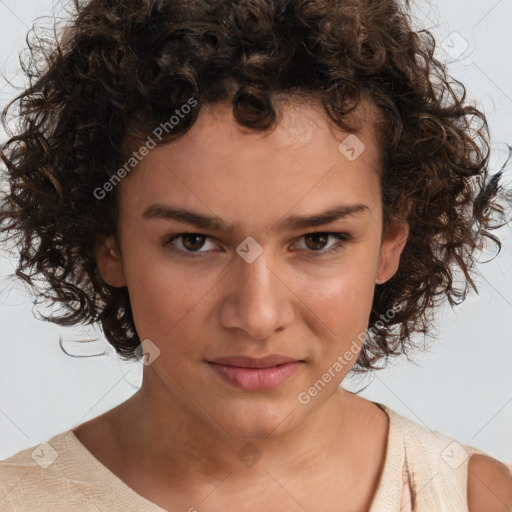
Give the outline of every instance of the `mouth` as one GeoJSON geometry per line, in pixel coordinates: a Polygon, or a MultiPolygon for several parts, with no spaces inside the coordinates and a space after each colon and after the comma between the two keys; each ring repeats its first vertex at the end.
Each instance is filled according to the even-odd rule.
{"type": "Polygon", "coordinates": [[[288,358],[281,356],[270,356],[260,359],[256,359],[244,357],[235,357],[218,359],[214,361],[208,361],[209,365],[212,369],[222,380],[238,389],[249,391],[265,391],[277,388],[286,381],[304,364],[304,360],[299,360],[288,358]]]}
{"type": "Polygon", "coordinates": [[[253,358],[245,356],[233,356],[216,359],[208,362],[211,363],[242,368],[251,368],[264,369],[278,366],[294,362],[304,362],[303,360],[299,360],[281,355],[274,354],[261,358],[253,358]]]}

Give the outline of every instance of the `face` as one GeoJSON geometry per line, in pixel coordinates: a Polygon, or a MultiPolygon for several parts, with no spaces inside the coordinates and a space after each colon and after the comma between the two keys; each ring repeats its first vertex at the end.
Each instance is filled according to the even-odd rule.
{"type": "Polygon", "coordinates": [[[164,385],[169,398],[182,413],[198,417],[213,428],[238,438],[278,436],[305,420],[333,394],[356,361],[367,328],[376,282],[382,283],[395,274],[408,233],[406,223],[389,225],[381,245],[382,209],[377,142],[370,123],[340,146],[349,134],[333,129],[318,105],[284,106],[281,120],[270,132],[256,133],[237,125],[227,104],[203,108],[194,127],[180,139],[152,149],[119,185],[119,248],[108,238],[97,247],[97,261],[104,280],[114,286],[127,286],[138,336],[160,352],[144,369],[144,386],[164,385]],[[293,361],[277,368],[275,359],[259,365],[273,368],[248,369],[244,362],[232,361],[220,365],[219,359],[240,356],[258,359],[275,354],[293,361]]]}

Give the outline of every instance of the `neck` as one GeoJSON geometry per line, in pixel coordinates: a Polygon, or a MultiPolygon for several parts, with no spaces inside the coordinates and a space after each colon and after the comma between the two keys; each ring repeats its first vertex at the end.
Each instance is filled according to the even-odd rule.
{"type": "MultiPolygon", "coordinates": [[[[268,479],[268,474],[286,475],[293,479],[301,480],[301,475],[316,474],[323,468],[336,465],[339,474],[357,475],[356,467],[361,456],[361,443],[355,439],[369,434],[364,425],[371,427],[368,415],[368,408],[362,406],[366,401],[340,388],[300,423],[279,436],[268,435],[260,438],[234,438],[213,421],[206,421],[182,405],[176,397],[172,395],[153,372],[147,372],[140,390],[130,399],[114,410],[112,425],[121,446],[121,450],[130,459],[127,463],[155,479],[190,486],[193,481],[199,486],[207,485],[221,480],[229,474],[231,483],[238,481],[245,486],[248,479],[268,479]]],[[[285,418],[293,417],[293,413],[285,418]]]]}

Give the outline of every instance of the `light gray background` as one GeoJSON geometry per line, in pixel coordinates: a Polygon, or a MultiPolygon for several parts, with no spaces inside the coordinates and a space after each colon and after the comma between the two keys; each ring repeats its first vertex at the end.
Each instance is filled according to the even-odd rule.
{"type": "MultiPolygon", "coordinates": [[[[509,226],[497,232],[503,242],[502,252],[495,260],[480,267],[479,295],[473,294],[453,312],[448,305],[439,315],[436,327],[437,339],[430,352],[416,357],[416,364],[404,362],[360,381],[346,381],[344,385],[353,390],[372,382],[361,395],[386,405],[421,424],[454,437],[462,443],[477,447],[506,462],[512,463],[512,338],[511,329],[512,301],[512,231],[509,226]]],[[[5,277],[13,271],[14,262],[3,258],[0,264],[0,459],[38,443],[110,409],[129,398],[141,384],[142,366],[138,363],[121,363],[98,332],[96,342],[80,350],[72,342],[85,334],[79,329],[62,328],[33,318],[33,298],[20,285],[5,277]],[[104,353],[102,357],[71,358],[62,352],[58,343],[59,336],[63,337],[65,347],[74,355],[104,353]]],[[[465,84],[471,97],[484,109],[489,119],[495,147],[493,166],[497,170],[505,159],[504,140],[512,145],[512,30],[512,0],[444,0],[440,3],[417,1],[414,7],[416,24],[431,29],[439,44],[438,57],[449,60],[451,73],[465,84]]],[[[52,3],[48,0],[0,0],[0,71],[17,84],[20,78],[17,54],[24,46],[26,32],[37,16],[52,14],[52,3]]],[[[2,80],[0,84],[0,104],[2,108],[13,95],[13,89],[2,80]]],[[[62,2],[54,2],[53,10],[62,13],[62,2]]]]}

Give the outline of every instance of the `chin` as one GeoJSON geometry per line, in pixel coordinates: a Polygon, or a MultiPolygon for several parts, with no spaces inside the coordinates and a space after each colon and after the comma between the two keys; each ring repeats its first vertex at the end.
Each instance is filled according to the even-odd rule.
{"type": "Polygon", "coordinates": [[[301,410],[296,407],[292,408],[288,406],[278,410],[274,407],[267,406],[266,408],[257,405],[252,408],[248,405],[222,414],[222,418],[227,418],[219,422],[226,432],[234,439],[249,440],[268,439],[278,437],[285,434],[296,426],[301,420],[298,414],[301,410]]]}

